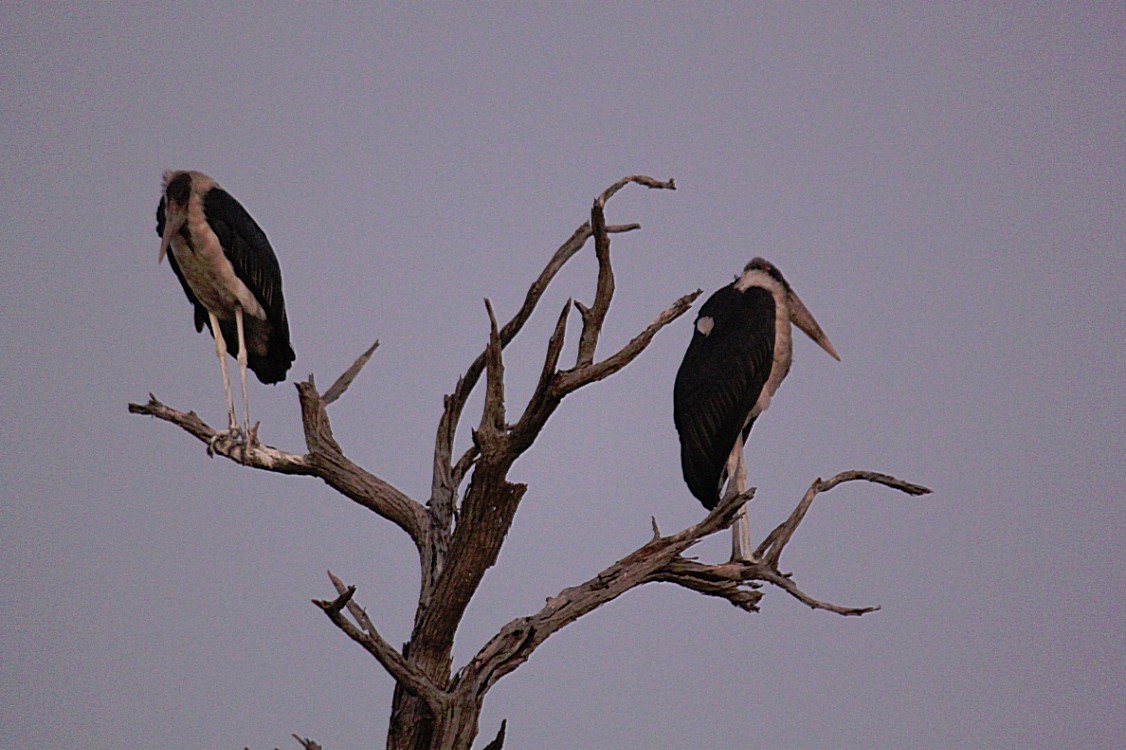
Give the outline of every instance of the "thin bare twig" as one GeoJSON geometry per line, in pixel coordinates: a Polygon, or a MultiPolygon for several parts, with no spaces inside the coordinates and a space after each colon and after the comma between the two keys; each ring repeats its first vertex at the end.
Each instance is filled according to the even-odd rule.
{"type": "Polygon", "coordinates": [[[326,406],[334,402],[345,392],[368,361],[380,343],[377,339],[367,350],[358,357],[355,361],[333,384],[321,397],[326,406]]]}
{"type": "MultiPolygon", "coordinates": [[[[355,586],[349,586],[343,589],[343,584],[338,588],[339,594],[337,598],[331,602],[327,602],[321,601],[317,602],[325,612],[331,615],[338,615],[345,606],[350,603],[356,590],[355,586]]],[[[335,583],[339,580],[329,572],[329,574],[335,583]]]]}
{"type": "Polygon", "coordinates": [[[510,430],[511,439],[509,443],[512,462],[529,446],[542,425],[558,405],[561,399],[554,394],[553,384],[558,377],[557,367],[564,343],[568,315],[571,301],[569,299],[563,306],[547,345],[544,361],[538,381],[518,422],[510,430]]]}
{"type": "Polygon", "coordinates": [[[328,576],[341,597],[348,596],[342,600],[349,612],[364,631],[378,640],[380,637],[376,630],[365,609],[355,602],[354,598],[355,586],[347,586],[336,576],[328,570],[328,576]]]}
{"type": "Polygon", "coordinates": [[[671,178],[665,181],[661,181],[642,175],[631,175],[621,179],[603,191],[597,200],[600,205],[604,206],[609,199],[621,189],[628,184],[632,183],[655,189],[676,190],[675,180],[671,178]]]}
{"type": "Polygon", "coordinates": [[[765,564],[752,564],[747,574],[758,580],[765,581],[785,591],[798,600],[814,609],[824,610],[844,616],[858,616],[879,610],[881,606],[877,605],[866,607],[846,607],[815,599],[801,591],[790,577],[765,564]]]}
{"type": "Polygon", "coordinates": [[[915,496],[932,493],[929,488],[900,480],[892,476],[876,472],[852,470],[839,473],[827,481],[816,478],[788,519],[773,530],[756,549],[754,557],[776,569],[782,552],[806,514],[814,499],[819,493],[828,491],[844,482],[862,480],[884,485],[915,496]]]}
{"type": "Polygon", "coordinates": [[[574,368],[561,373],[554,387],[561,397],[589,383],[603,379],[619,371],[635,359],[649,344],[658,331],[685,313],[700,294],[700,289],[681,297],[660,314],[646,329],[632,339],[617,352],[601,361],[587,366],[574,368]]]}

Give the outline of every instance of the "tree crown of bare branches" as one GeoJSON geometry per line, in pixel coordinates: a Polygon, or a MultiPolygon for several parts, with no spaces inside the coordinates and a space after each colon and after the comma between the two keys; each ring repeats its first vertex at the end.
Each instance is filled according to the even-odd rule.
{"type": "MultiPolygon", "coordinates": [[[[780,557],[817,495],[845,482],[863,480],[919,496],[930,490],[877,472],[845,471],[826,481],[816,479],[789,517],[764,538],[751,562],[701,563],[682,554],[700,540],[730,527],[737,511],[754,495],[754,489],[726,498],[696,525],[663,537],[653,519],[651,540],[589,579],[549,597],[543,609],[507,623],[455,672],[451,664],[452,641],[466,608],[488,568],[494,564],[527,486],[507,481],[509,467],[532,445],[566,395],[618,372],[639,356],[661,329],[685,313],[700,294],[700,289],[678,298],[623,347],[601,360],[595,354],[615,289],[610,253],[611,235],[638,230],[639,224],[607,225],[604,214],[607,201],[629,183],[659,190],[675,190],[675,183],[636,175],[617,180],[594,200],[590,218],[559,246],[528,290],[521,307],[501,326],[488,299],[485,303],[489,324],[488,343],[446,397],[434,440],[431,496],[422,503],[349,460],[333,436],[326,408],[342,396],[378,348],[378,340],[321,395],[312,377],[297,384],[307,452],[293,454],[257,442],[257,424],[245,443],[219,435],[193,412],[176,411],[151,396],[147,404],[129,404],[129,412],[153,416],[177,425],[208,446],[208,451],[254,469],[317,477],[343,495],[402,529],[412,539],[419,555],[421,586],[411,638],[400,650],[387,643],[355,596],[356,589],[329,572],[336,597],[314,602],[339,629],[372,656],[396,680],[388,747],[468,749],[476,736],[483,697],[496,682],[522,664],[549,637],[587,613],[640,585],[660,580],[727,601],[746,612],[757,612],[764,582],[778,587],[808,606],[844,615],[862,615],[879,607],[846,607],[815,599],[799,589],[791,576],[780,571],[780,557]],[[593,238],[598,268],[593,304],[566,301],[547,344],[537,385],[515,421],[509,421],[504,384],[504,351],[531,316],[555,275],[593,238]],[[484,375],[485,396],[481,416],[468,445],[454,461],[454,445],[464,406],[484,375]],[[582,325],[574,365],[559,367],[571,306],[579,311],[582,325]]],[[[500,750],[504,742],[505,724],[485,750],[500,750]]],[[[294,735],[306,749],[321,746],[294,735]]]]}

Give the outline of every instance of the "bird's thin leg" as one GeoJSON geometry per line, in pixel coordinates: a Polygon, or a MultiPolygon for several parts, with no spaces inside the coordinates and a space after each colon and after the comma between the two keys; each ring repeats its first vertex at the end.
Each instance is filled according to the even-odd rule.
{"type": "Polygon", "coordinates": [[[219,359],[225,391],[228,414],[229,433],[237,433],[237,422],[230,385],[226,361],[226,349],[224,340],[217,316],[209,311],[209,319],[215,342],[217,355],[219,359]]]}
{"type": "MultiPolygon", "coordinates": [[[[740,494],[746,490],[746,473],[743,452],[743,438],[740,433],[728,458],[726,470],[728,477],[727,496],[740,494]]],[[[752,560],[749,522],[745,504],[737,512],[735,524],[732,529],[732,560],[752,560]]]]}
{"type": "Polygon", "coordinates": [[[245,432],[249,439],[250,431],[249,410],[247,380],[247,366],[248,360],[245,339],[243,310],[241,305],[236,305],[235,310],[237,332],[239,348],[237,358],[239,366],[244,406],[245,432]]]}
{"type": "MultiPolygon", "coordinates": [[[[750,524],[745,503],[739,510],[734,531],[733,550],[739,560],[753,561],[753,556],[750,532],[750,524]]],[[[736,492],[741,494],[747,489],[746,474],[743,451],[741,450],[738,457],[736,473],[736,492]]]]}

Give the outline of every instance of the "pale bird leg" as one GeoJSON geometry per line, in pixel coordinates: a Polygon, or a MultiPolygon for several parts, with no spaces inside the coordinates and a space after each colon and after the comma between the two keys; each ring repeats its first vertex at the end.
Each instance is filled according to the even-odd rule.
{"type": "MultiPolygon", "coordinates": [[[[737,516],[735,529],[733,533],[735,537],[733,545],[738,560],[754,561],[753,548],[751,541],[749,519],[745,503],[740,509],[737,516]]],[[[739,451],[738,466],[736,472],[736,491],[741,494],[747,489],[746,474],[743,452],[739,451]]]]}
{"type": "MultiPolygon", "coordinates": [[[[728,458],[726,469],[728,477],[726,497],[743,493],[746,489],[746,473],[743,452],[743,438],[740,433],[728,458]]],[[[745,504],[737,511],[735,524],[732,529],[732,561],[749,561],[753,559],[750,535],[750,527],[745,504]]]]}
{"type": "Polygon", "coordinates": [[[244,406],[245,432],[249,440],[250,432],[249,410],[247,380],[247,366],[248,360],[245,339],[243,310],[240,304],[235,306],[236,323],[239,347],[237,359],[239,365],[244,406]]]}
{"type": "Polygon", "coordinates": [[[217,431],[214,436],[210,439],[208,447],[208,455],[213,457],[216,444],[222,439],[238,436],[237,419],[235,412],[226,361],[226,349],[224,340],[217,316],[209,311],[209,320],[216,347],[216,351],[219,361],[224,385],[228,415],[228,429],[224,431],[217,431]]]}
{"type": "Polygon", "coordinates": [[[233,433],[237,431],[237,420],[230,385],[226,361],[225,341],[217,317],[214,313],[208,312],[209,319],[215,342],[217,356],[219,360],[225,391],[228,414],[229,431],[233,433]]]}

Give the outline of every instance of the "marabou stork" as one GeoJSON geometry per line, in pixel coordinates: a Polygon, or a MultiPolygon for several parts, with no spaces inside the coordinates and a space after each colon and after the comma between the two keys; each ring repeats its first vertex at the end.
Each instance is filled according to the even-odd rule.
{"type": "MultiPolygon", "coordinates": [[[[718,290],[701,307],[695,323],[693,336],[676,377],[674,389],[674,422],[680,438],[683,476],[692,494],[710,511],[718,504],[726,480],[729,494],[745,490],[743,446],[755,420],[770,405],[770,400],[789,371],[792,360],[792,321],[835,359],[841,359],[815,319],[775,266],[763,259],[755,257],[733,283],[718,290]]],[[[750,560],[750,535],[744,507],[739,514],[733,541],[733,559],[750,560]]]]}
{"type": "Polygon", "coordinates": [[[158,263],[168,254],[169,262],[194,309],[194,320],[197,333],[208,322],[216,345],[226,395],[229,429],[227,435],[238,437],[239,433],[224,352],[234,355],[239,364],[244,407],[246,439],[251,438],[246,369],[251,369],[262,383],[271,384],[282,381],[296,356],[291,347],[279,264],[264,232],[239,202],[209,177],[197,171],[166,171],[163,175],[163,193],[157,209],[157,233],[161,238],[158,263]]]}

